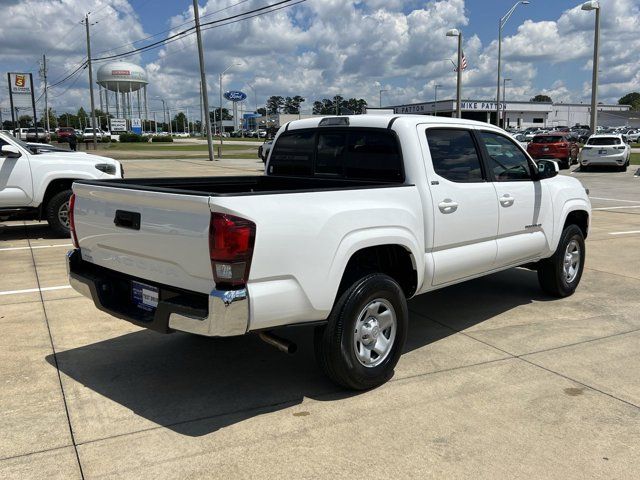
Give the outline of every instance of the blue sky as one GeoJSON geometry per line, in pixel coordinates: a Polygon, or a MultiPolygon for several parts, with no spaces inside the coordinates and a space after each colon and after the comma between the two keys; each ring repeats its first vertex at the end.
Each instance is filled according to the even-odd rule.
{"type": "MultiPolygon", "coordinates": [[[[309,0],[299,6],[204,33],[209,90],[213,98],[218,88],[217,73],[232,63],[242,62],[225,76],[225,88],[241,89],[250,93],[250,101],[263,103],[268,95],[303,95],[311,101],[338,93],[367,99],[372,104],[377,104],[378,89],[387,89],[384,104],[397,104],[432,100],[434,84],[443,85],[439,98],[454,97],[455,75],[447,58],[454,58],[456,41],[443,35],[449,27],[463,30],[469,69],[464,73],[463,98],[492,99],[495,95],[497,21],[516,0],[309,0]],[[249,83],[256,88],[255,98],[250,91],[249,83]]],[[[4,14],[0,19],[0,60],[6,71],[23,70],[37,72],[39,57],[47,51],[50,69],[49,78],[53,83],[75,70],[85,55],[83,27],[78,24],[84,10],[91,10],[98,24],[92,27],[93,52],[101,52],[193,20],[190,0],[0,0],[4,14]]],[[[594,13],[579,10],[580,1],[558,0],[531,0],[531,5],[518,7],[504,29],[503,58],[505,76],[513,78],[508,90],[511,99],[527,99],[542,92],[559,101],[589,101],[594,13]]],[[[640,0],[601,0],[603,24],[602,35],[600,100],[612,103],[628,92],[640,89],[640,0]]],[[[149,74],[151,94],[179,107],[197,103],[199,76],[194,36],[129,59],[143,66],[149,74]]],[[[88,103],[86,72],[81,72],[51,90],[51,102],[57,110],[73,109],[88,103]]],[[[277,0],[201,0],[201,15],[223,8],[223,12],[208,16],[209,20],[267,5],[277,0]]],[[[7,108],[6,87],[0,88],[0,106],[7,108]]]]}

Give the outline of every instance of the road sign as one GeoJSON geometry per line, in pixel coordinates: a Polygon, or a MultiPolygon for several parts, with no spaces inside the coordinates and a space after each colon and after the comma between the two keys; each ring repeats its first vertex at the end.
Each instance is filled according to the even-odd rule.
{"type": "Polygon", "coordinates": [[[131,119],[132,132],[138,135],[142,133],[142,126],[141,119],[139,118],[135,118],[131,119]]]}
{"type": "Polygon", "coordinates": [[[126,119],[117,118],[113,118],[111,119],[110,120],[110,130],[113,132],[123,132],[127,131],[127,126],[126,119]]]}

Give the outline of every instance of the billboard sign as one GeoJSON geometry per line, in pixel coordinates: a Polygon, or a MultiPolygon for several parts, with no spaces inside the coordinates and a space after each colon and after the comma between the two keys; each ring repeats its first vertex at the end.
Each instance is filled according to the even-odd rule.
{"type": "Polygon", "coordinates": [[[14,95],[21,95],[19,94],[31,95],[32,91],[31,79],[31,75],[27,73],[9,73],[9,80],[11,92],[14,95]]]}
{"type": "Polygon", "coordinates": [[[111,132],[123,132],[127,131],[127,126],[126,119],[118,118],[113,118],[111,119],[110,120],[110,128],[111,132]]]}
{"type": "Polygon", "coordinates": [[[141,119],[139,118],[132,118],[131,120],[132,132],[136,134],[141,134],[142,132],[142,126],[141,119]]]}
{"type": "Polygon", "coordinates": [[[238,91],[228,91],[224,93],[224,98],[235,103],[235,102],[239,102],[244,101],[247,97],[247,96],[244,92],[238,91]]]}

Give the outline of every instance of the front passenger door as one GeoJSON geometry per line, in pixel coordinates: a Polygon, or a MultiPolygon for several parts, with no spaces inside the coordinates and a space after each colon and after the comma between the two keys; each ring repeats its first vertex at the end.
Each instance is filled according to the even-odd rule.
{"type": "Polygon", "coordinates": [[[532,172],[533,165],[518,145],[506,136],[494,132],[482,131],[478,133],[482,141],[490,175],[493,180],[497,195],[497,203],[499,211],[499,224],[497,242],[497,252],[496,266],[501,267],[523,263],[536,257],[547,250],[553,231],[552,205],[550,197],[545,190],[546,181],[535,181],[532,172]]]}

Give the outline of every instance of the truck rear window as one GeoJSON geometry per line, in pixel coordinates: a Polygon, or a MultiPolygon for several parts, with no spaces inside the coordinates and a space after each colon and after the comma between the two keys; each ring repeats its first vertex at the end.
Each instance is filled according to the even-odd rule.
{"type": "Polygon", "coordinates": [[[385,129],[328,128],[324,129],[303,130],[282,133],[276,142],[269,163],[269,175],[320,176],[400,182],[404,181],[401,152],[397,139],[393,133],[385,129]]]}

